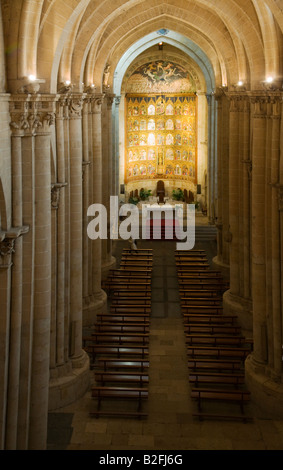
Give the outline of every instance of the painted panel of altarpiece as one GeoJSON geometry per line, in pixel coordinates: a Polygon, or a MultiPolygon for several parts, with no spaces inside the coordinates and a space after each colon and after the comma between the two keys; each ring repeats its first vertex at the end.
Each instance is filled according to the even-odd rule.
{"type": "Polygon", "coordinates": [[[187,72],[174,64],[156,62],[142,67],[131,78],[135,86],[128,83],[127,89],[137,89],[154,91],[150,93],[126,93],[126,132],[125,181],[130,182],[135,180],[160,178],[165,179],[175,179],[189,181],[196,183],[197,153],[197,97],[195,93],[191,92],[174,93],[174,90],[192,90],[192,82],[189,78],[187,72]],[[152,77],[147,76],[149,69],[152,77]],[[167,71],[171,71],[168,78],[167,71]]]}

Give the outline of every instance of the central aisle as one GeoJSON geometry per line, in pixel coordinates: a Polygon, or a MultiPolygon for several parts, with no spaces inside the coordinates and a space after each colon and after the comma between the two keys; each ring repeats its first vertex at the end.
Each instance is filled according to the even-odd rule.
{"type": "MultiPolygon", "coordinates": [[[[149,351],[150,367],[148,410],[148,426],[151,422],[155,422],[155,433],[160,425],[160,446],[165,444],[164,435],[164,424],[168,423],[173,441],[174,436],[180,438],[180,424],[190,422],[192,413],[188,379],[187,361],[183,325],[181,316],[174,254],[176,246],[175,242],[168,241],[150,242],[154,252],[154,262],[152,276],[152,308],[150,332],[150,347],[149,351]]],[[[149,242],[145,245],[149,248],[149,242]]]]}

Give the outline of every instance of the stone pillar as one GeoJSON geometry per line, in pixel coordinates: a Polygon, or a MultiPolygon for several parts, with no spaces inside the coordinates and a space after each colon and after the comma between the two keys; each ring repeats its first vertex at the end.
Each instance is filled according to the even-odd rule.
{"type": "MultiPolygon", "coordinates": [[[[102,105],[104,98],[104,94],[94,93],[89,96],[89,109],[90,115],[89,128],[91,169],[92,199],[91,203],[102,204],[103,165],[102,158],[102,105]]],[[[101,238],[96,240],[91,240],[91,267],[92,293],[94,306],[91,318],[84,318],[85,325],[93,324],[96,318],[96,314],[106,309],[107,298],[106,294],[101,288],[101,283],[102,247],[102,242],[101,238]]]]}
{"type": "Polygon", "coordinates": [[[116,261],[112,254],[112,241],[110,237],[110,196],[113,195],[113,178],[112,171],[113,167],[112,140],[112,107],[114,99],[114,95],[107,93],[105,96],[105,102],[104,111],[102,116],[103,128],[104,130],[102,143],[103,155],[102,159],[103,163],[103,175],[102,198],[103,203],[107,210],[108,217],[107,230],[107,240],[102,240],[102,277],[106,277],[109,270],[115,266],[116,261]]]}
{"type": "Polygon", "coordinates": [[[229,122],[229,102],[223,90],[219,89],[215,96],[217,107],[217,178],[218,182],[217,201],[217,217],[215,224],[218,230],[217,241],[217,255],[213,260],[213,262],[216,266],[216,268],[221,270],[228,279],[229,275],[229,246],[230,244],[227,237],[229,230],[229,173],[229,135],[227,131],[227,122],[229,122]]]}
{"type": "Polygon", "coordinates": [[[119,142],[119,108],[121,100],[121,99],[120,95],[119,97],[115,97],[115,106],[114,125],[114,129],[113,136],[115,136],[114,140],[113,151],[115,165],[115,169],[113,173],[113,195],[118,195],[118,197],[120,193],[119,176],[119,142]]]}
{"type": "Polygon", "coordinates": [[[246,296],[247,285],[248,287],[251,281],[245,277],[250,274],[244,269],[245,263],[249,267],[249,260],[250,236],[248,227],[249,223],[249,209],[250,205],[249,196],[249,185],[248,174],[244,178],[243,173],[246,173],[246,165],[243,163],[249,160],[249,110],[247,97],[245,93],[237,92],[227,93],[230,105],[229,113],[223,123],[223,134],[228,128],[228,148],[224,151],[229,153],[229,162],[225,169],[229,169],[228,179],[223,172],[222,177],[223,185],[227,180],[225,193],[226,207],[223,216],[226,223],[225,232],[222,227],[222,243],[229,246],[230,288],[223,296],[223,302],[225,314],[237,314],[245,335],[252,336],[251,304],[250,294],[246,296]]]}
{"type": "Polygon", "coordinates": [[[252,215],[252,284],[254,349],[252,354],[247,358],[245,366],[246,372],[246,382],[255,403],[264,410],[266,416],[282,418],[283,400],[282,369],[282,276],[280,268],[282,261],[282,226],[280,220],[282,216],[282,157],[279,150],[282,144],[282,92],[266,92],[250,93],[252,107],[252,215]]]}
{"type": "Polygon", "coordinates": [[[83,105],[82,95],[73,93],[69,100],[69,127],[70,149],[70,180],[69,184],[71,225],[70,223],[70,343],[70,356],[74,368],[81,367],[86,360],[85,355],[82,349],[82,300],[83,296],[82,287],[82,274],[83,270],[82,247],[82,113],[82,103],[83,105]]]}
{"type": "Polygon", "coordinates": [[[55,169],[51,186],[52,229],[54,241],[52,246],[53,274],[53,296],[51,329],[49,401],[49,412],[70,404],[80,397],[87,389],[89,385],[89,362],[88,357],[82,349],[82,339],[83,293],[82,288],[83,247],[82,238],[83,234],[82,215],[82,171],[81,109],[82,105],[81,95],[66,93],[59,96],[56,113],[56,154],[54,158],[55,169]]]}

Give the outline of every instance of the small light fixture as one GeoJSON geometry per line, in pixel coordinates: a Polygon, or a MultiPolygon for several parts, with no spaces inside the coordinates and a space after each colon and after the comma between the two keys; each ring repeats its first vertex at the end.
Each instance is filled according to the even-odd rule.
{"type": "Polygon", "coordinates": [[[28,76],[28,79],[31,81],[35,81],[36,79],[35,75],[31,74],[28,76]]]}
{"type": "Polygon", "coordinates": [[[266,79],[267,84],[268,83],[272,83],[273,81],[273,77],[272,76],[268,76],[266,79]]]}
{"type": "Polygon", "coordinates": [[[238,81],[238,86],[242,86],[243,85],[243,81],[241,80],[238,81]]]}
{"type": "Polygon", "coordinates": [[[159,50],[163,50],[163,42],[159,42],[158,47],[159,45],[159,50]]]}

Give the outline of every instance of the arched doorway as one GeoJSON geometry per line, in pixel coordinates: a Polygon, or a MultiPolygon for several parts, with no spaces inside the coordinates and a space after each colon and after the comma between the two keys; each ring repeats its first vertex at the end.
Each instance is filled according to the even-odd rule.
{"type": "Polygon", "coordinates": [[[214,207],[214,193],[216,174],[214,167],[216,134],[209,129],[215,129],[215,110],[213,92],[214,77],[209,70],[209,62],[203,60],[203,68],[196,54],[189,54],[189,49],[179,48],[170,36],[170,31],[168,36],[160,38],[157,33],[155,38],[144,42],[148,44],[156,43],[143,51],[141,44],[136,44],[135,52],[131,50],[120,60],[114,75],[114,91],[119,97],[119,108],[116,108],[116,133],[115,152],[118,156],[116,164],[119,169],[117,176],[117,188],[124,189],[119,195],[121,201],[125,202],[134,191],[143,188],[151,191],[151,197],[156,198],[156,181],[163,178],[165,185],[165,197],[170,200],[175,189],[180,188],[186,192],[194,195],[194,201],[198,203],[199,210],[205,207],[209,216],[214,214],[210,210],[210,206],[214,207]],[[201,189],[200,195],[196,188],[201,189]]]}

